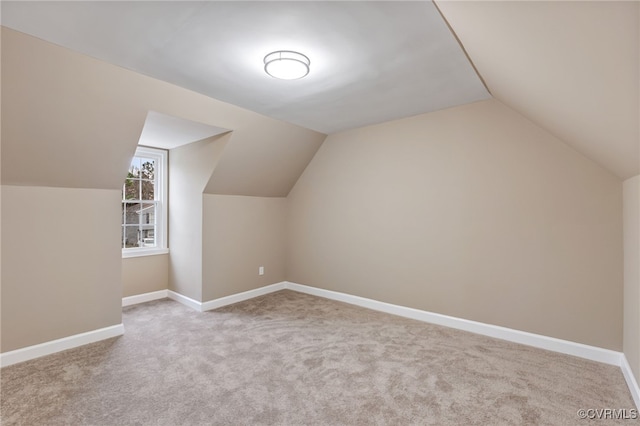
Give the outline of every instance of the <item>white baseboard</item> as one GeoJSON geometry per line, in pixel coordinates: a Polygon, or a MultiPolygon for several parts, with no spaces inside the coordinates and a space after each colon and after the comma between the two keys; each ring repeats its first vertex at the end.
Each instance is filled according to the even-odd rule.
{"type": "Polygon", "coordinates": [[[4,367],[59,352],[102,340],[119,336],[124,334],[124,328],[123,324],[119,324],[112,326],[90,331],[43,343],[3,353],[0,354],[0,367],[4,367]]]}
{"type": "MultiPolygon", "coordinates": [[[[170,290],[164,290],[123,298],[123,306],[155,300],[167,297],[201,312],[218,308],[281,290],[286,289],[321,297],[425,322],[449,327],[530,346],[579,357],[620,367],[624,376],[637,408],[640,409],[640,389],[626,358],[623,353],[570,341],[449,316],[387,303],[339,292],[312,287],[290,282],[281,282],[263,287],[205,302],[200,302],[170,290]]],[[[0,354],[0,367],[6,366],[123,334],[124,326],[120,324],[115,326],[104,328],[0,354]]]]}
{"type": "Polygon", "coordinates": [[[122,298],[122,307],[143,303],[155,300],[163,299],[168,297],[168,290],[158,290],[160,291],[151,292],[122,298]]]}
{"type": "Polygon", "coordinates": [[[285,282],[280,282],[255,289],[204,302],[200,302],[170,290],[168,292],[168,296],[169,298],[201,312],[203,312],[229,305],[277,291],[285,289],[285,282]]]}
{"type": "Polygon", "coordinates": [[[379,311],[425,322],[449,327],[540,348],[617,366],[621,365],[621,353],[615,351],[541,335],[454,317],[391,304],[348,294],[287,282],[285,288],[296,291],[347,303],[379,311]]]}
{"type": "Polygon", "coordinates": [[[640,388],[626,357],[623,353],[621,359],[621,369],[627,383],[629,389],[634,401],[637,408],[640,409],[640,388]]]}
{"type": "Polygon", "coordinates": [[[255,289],[220,298],[205,302],[201,306],[201,311],[206,311],[218,308],[243,301],[277,291],[285,289],[285,282],[280,282],[255,289]]]}
{"type": "Polygon", "coordinates": [[[513,342],[527,345],[617,366],[622,366],[622,353],[606,349],[551,337],[484,323],[454,317],[387,303],[339,292],[312,287],[290,282],[282,282],[205,302],[197,301],[169,290],[168,297],[202,312],[239,302],[280,290],[287,289],[363,307],[374,310],[434,324],[440,325],[513,342]]]}
{"type": "Polygon", "coordinates": [[[342,302],[421,321],[449,327],[530,346],[617,366],[621,369],[637,409],[640,410],[640,389],[629,364],[624,354],[620,352],[532,333],[517,330],[444,315],[391,304],[348,294],[312,287],[289,282],[285,282],[284,288],[291,290],[342,302]]]}
{"type": "Polygon", "coordinates": [[[187,306],[200,312],[202,312],[202,303],[176,292],[172,291],[173,290],[168,290],[168,298],[187,306]]]}

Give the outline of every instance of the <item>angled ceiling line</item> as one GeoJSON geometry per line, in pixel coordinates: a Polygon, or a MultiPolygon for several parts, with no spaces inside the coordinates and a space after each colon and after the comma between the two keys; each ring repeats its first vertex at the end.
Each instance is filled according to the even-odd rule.
{"type": "Polygon", "coordinates": [[[464,45],[454,30],[445,16],[442,12],[436,0],[432,0],[433,4],[451,33],[457,42],[476,74],[487,91],[492,97],[494,97],[493,93],[480,72],[479,71],[464,45]]]}

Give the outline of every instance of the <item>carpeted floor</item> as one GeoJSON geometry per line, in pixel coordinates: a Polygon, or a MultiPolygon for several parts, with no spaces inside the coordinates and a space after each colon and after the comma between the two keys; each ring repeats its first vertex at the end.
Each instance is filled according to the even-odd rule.
{"type": "MultiPolygon", "coordinates": [[[[629,415],[634,406],[620,369],[611,366],[385,314],[286,290],[202,314],[167,299],[123,309],[126,335],[2,369],[1,376],[1,424],[6,425],[401,425],[578,425],[592,422],[578,418],[578,409],[626,409],[629,415]]],[[[636,424],[633,420],[605,420],[599,424],[636,424]]]]}

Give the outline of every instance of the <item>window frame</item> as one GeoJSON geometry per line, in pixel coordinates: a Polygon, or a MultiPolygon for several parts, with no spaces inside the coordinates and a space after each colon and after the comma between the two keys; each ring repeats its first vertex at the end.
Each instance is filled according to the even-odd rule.
{"type": "MultiPolygon", "coordinates": [[[[154,236],[156,247],[133,247],[127,248],[121,247],[122,254],[122,258],[126,258],[165,254],[169,252],[167,241],[168,218],[167,214],[168,208],[168,186],[167,182],[168,174],[168,151],[161,149],[144,146],[138,146],[132,159],[137,157],[149,158],[155,160],[154,173],[154,200],[156,204],[154,236]]],[[[121,205],[126,201],[124,197],[124,192],[122,189],[121,205]]],[[[122,216],[121,218],[121,232],[124,225],[122,216]]]]}

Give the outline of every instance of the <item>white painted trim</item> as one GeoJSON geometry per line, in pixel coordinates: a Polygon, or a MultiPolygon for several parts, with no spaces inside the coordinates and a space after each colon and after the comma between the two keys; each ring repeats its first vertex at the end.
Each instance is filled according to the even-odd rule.
{"type": "Polygon", "coordinates": [[[169,254],[169,248],[128,248],[126,249],[121,249],[122,253],[122,259],[129,258],[142,257],[158,255],[169,254]]]}
{"type": "Polygon", "coordinates": [[[281,290],[285,290],[285,282],[280,282],[255,289],[220,298],[205,302],[201,306],[202,311],[207,311],[243,301],[281,290]]]}
{"type": "Polygon", "coordinates": [[[123,324],[116,325],[74,335],[51,341],[7,352],[0,354],[0,367],[4,367],[48,355],[106,339],[119,336],[124,334],[124,328],[123,324]]]}
{"type": "Polygon", "coordinates": [[[200,302],[178,293],[171,290],[167,291],[167,297],[194,309],[201,312],[219,308],[225,306],[247,300],[273,292],[285,289],[286,282],[280,282],[255,289],[204,302],[200,302]]]}
{"type": "Polygon", "coordinates": [[[637,409],[640,410],[640,388],[637,382],[626,356],[622,353],[621,360],[621,369],[628,386],[631,394],[635,403],[637,409]]]}
{"type": "Polygon", "coordinates": [[[216,299],[202,303],[169,290],[168,297],[201,312],[214,309],[260,296],[273,292],[286,289],[355,305],[391,314],[496,338],[578,357],[621,367],[622,363],[622,353],[611,350],[518,330],[449,316],[387,303],[348,294],[312,287],[290,282],[281,282],[256,289],[216,299]]]}
{"type": "Polygon", "coordinates": [[[169,298],[180,303],[198,311],[202,313],[202,303],[183,295],[168,289],[167,294],[168,298],[169,298]]]}
{"type": "Polygon", "coordinates": [[[168,297],[168,290],[161,290],[152,292],[135,295],[122,298],[122,307],[143,303],[155,300],[163,299],[168,297]]]}
{"type": "Polygon", "coordinates": [[[421,321],[471,332],[517,343],[561,353],[616,366],[621,369],[637,409],[640,410],[640,389],[633,373],[624,354],[620,352],[551,337],[449,316],[387,303],[348,294],[322,289],[289,282],[285,282],[283,286],[287,289],[342,302],[421,321]]]}
{"type": "MultiPolygon", "coordinates": [[[[201,312],[229,305],[281,290],[286,289],[342,302],[421,321],[453,328],[579,357],[620,367],[637,408],[640,409],[640,389],[626,358],[623,353],[569,341],[507,328],[391,304],[348,294],[312,287],[286,281],[205,302],[200,302],[170,290],[164,290],[123,298],[123,306],[159,299],[167,297],[201,312]]],[[[0,367],[3,367],[120,335],[124,334],[124,325],[119,325],[108,327],[0,354],[0,367]]]]}
{"type": "Polygon", "coordinates": [[[296,291],[363,307],[391,314],[426,322],[471,332],[487,336],[579,357],[616,366],[621,366],[621,353],[615,351],[555,338],[512,329],[415,309],[387,303],[348,294],[287,282],[284,288],[296,291]]]}

